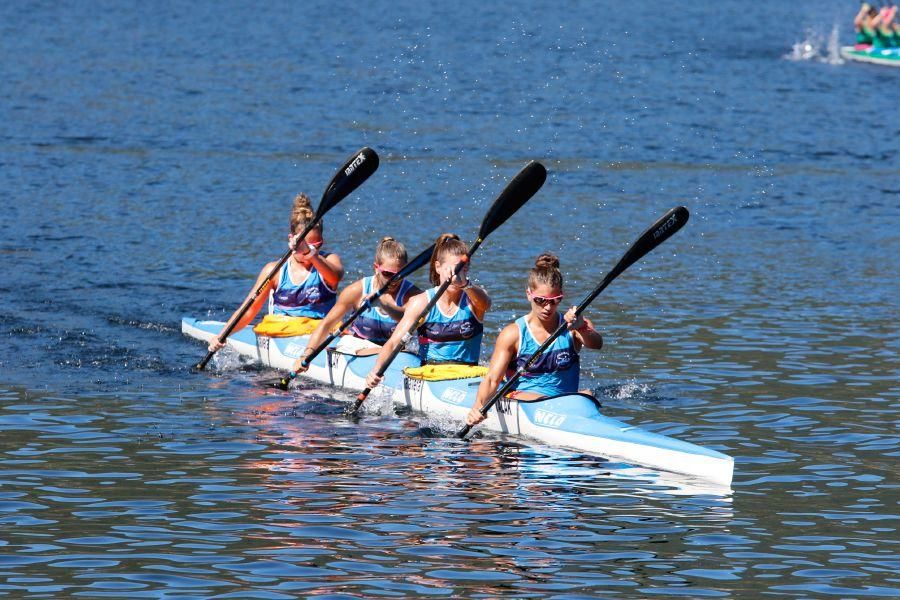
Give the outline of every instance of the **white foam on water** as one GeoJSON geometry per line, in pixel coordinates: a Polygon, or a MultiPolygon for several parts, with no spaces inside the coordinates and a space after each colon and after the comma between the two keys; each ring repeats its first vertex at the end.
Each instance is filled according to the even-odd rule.
{"type": "Polygon", "coordinates": [[[382,386],[381,386],[372,390],[372,391],[361,407],[361,412],[367,415],[394,415],[395,411],[392,391],[382,386]]]}
{"type": "Polygon", "coordinates": [[[646,394],[651,390],[651,385],[644,383],[639,383],[635,381],[629,381],[619,386],[611,395],[615,400],[627,400],[635,398],[637,396],[642,396],[646,394]]]}
{"type": "Polygon", "coordinates": [[[835,65],[841,65],[845,62],[840,55],[840,28],[836,23],[827,37],[823,34],[811,29],[806,31],[804,39],[793,44],[791,52],[783,56],[786,60],[797,61],[815,61],[835,65]]]}

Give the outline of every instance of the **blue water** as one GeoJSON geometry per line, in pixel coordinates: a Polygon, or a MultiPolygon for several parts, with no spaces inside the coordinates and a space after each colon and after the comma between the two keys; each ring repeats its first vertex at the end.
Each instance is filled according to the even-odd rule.
{"type": "Polygon", "coordinates": [[[839,61],[833,41],[850,44],[853,6],[839,1],[784,3],[764,0],[752,3],[487,3],[358,5],[321,3],[5,3],[0,6],[0,266],[0,594],[15,597],[528,597],[894,597],[900,594],[897,499],[900,254],[900,132],[895,124],[900,70],[839,61]],[[290,199],[300,190],[317,197],[339,165],[363,144],[378,150],[382,166],[367,183],[326,217],[327,245],[343,257],[350,281],[367,272],[376,239],[393,233],[416,252],[446,230],[472,240],[487,206],[522,165],[539,158],[551,173],[540,194],[484,243],[471,269],[495,300],[486,322],[487,353],[498,329],[524,310],[524,274],[540,250],[559,253],[573,304],[594,287],[643,229],[673,205],[686,205],[693,215],[685,229],[614,282],[587,311],[606,338],[605,348],[582,356],[583,376],[613,417],[729,453],[737,459],[732,495],[694,494],[622,464],[487,434],[466,443],[454,441],[424,415],[369,412],[356,423],[341,415],[348,395],[307,383],[284,393],[265,386],[275,375],[222,356],[207,375],[188,372],[205,351],[178,331],[182,315],[224,318],[239,304],[262,265],[284,253],[290,199]]]}

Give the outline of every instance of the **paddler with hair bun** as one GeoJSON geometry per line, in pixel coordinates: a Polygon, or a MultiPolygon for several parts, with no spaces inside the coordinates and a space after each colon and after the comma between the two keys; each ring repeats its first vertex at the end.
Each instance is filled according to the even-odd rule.
{"type": "MultiPolygon", "coordinates": [[[[289,246],[293,251],[290,258],[279,271],[266,282],[265,278],[277,263],[272,261],[263,267],[247,299],[265,282],[265,286],[254,302],[239,320],[232,333],[241,329],[252,322],[271,294],[270,314],[322,319],[334,305],[337,297],[336,290],[344,274],[341,259],[337,254],[326,252],[320,249],[324,242],[322,220],[302,240],[296,237],[316,218],[309,197],[301,192],[294,199],[290,220],[289,246]]],[[[208,348],[211,353],[217,351],[224,346],[215,335],[209,343],[208,348]]],[[[237,310],[225,325],[224,332],[232,322],[240,316],[237,310]]]]}
{"type": "Polygon", "coordinates": [[[498,389],[507,375],[522,367],[563,322],[567,323],[567,331],[558,337],[517,382],[509,397],[524,400],[579,392],[580,367],[579,352],[581,348],[600,349],[604,343],[601,334],[594,330],[592,323],[581,315],[576,315],[574,306],[562,316],[557,309],[564,297],[562,276],[558,258],[550,253],[542,253],[529,273],[525,293],[531,307],[530,312],[504,328],[498,336],[488,370],[479,387],[474,405],[465,419],[468,425],[474,425],[486,419],[479,411],[498,389]]]}
{"type": "MultiPolygon", "coordinates": [[[[305,372],[308,368],[303,366],[303,360],[308,357],[337,326],[345,315],[360,306],[387,283],[394,275],[406,266],[408,259],[404,244],[388,236],[381,239],[376,248],[373,265],[374,274],[352,283],[341,292],[334,306],[317,326],[311,335],[304,353],[293,365],[292,370],[297,373],[305,372]]],[[[338,347],[346,351],[378,347],[390,338],[405,313],[408,301],[423,291],[405,279],[398,279],[368,308],[355,319],[349,329],[349,334],[342,337],[338,347]]]]}
{"type": "Polygon", "coordinates": [[[430,280],[434,287],[410,299],[403,317],[392,335],[383,346],[373,367],[366,377],[366,383],[369,388],[375,388],[383,380],[377,374],[384,362],[400,344],[404,343],[404,335],[414,327],[417,318],[435,295],[439,287],[449,280],[450,284],[418,328],[419,357],[423,364],[450,364],[477,365],[480,356],[484,316],[492,302],[484,289],[473,284],[468,277],[469,265],[467,258],[467,247],[456,234],[444,233],[437,239],[430,263],[430,280]],[[458,275],[454,276],[455,267],[461,262],[465,262],[458,275]]]}

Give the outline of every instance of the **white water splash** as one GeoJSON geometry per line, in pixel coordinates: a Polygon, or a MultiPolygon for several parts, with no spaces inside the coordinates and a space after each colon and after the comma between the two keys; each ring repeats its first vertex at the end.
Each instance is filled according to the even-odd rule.
{"type": "Polygon", "coordinates": [[[834,65],[840,65],[845,62],[840,53],[840,44],[839,27],[834,25],[828,39],[826,48],[827,52],[824,62],[834,65]]]}
{"type": "Polygon", "coordinates": [[[225,346],[214,355],[211,361],[213,371],[217,373],[227,371],[237,370],[252,362],[242,356],[230,346],[225,346]]]}
{"type": "Polygon", "coordinates": [[[439,434],[449,437],[453,437],[457,431],[465,424],[445,410],[433,413],[430,413],[423,418],[419,419],[421,427],[430,429],[439,434]]]}
{"type": "Polygon", "coordinates": [[[793,44],[791,52],[783,56],[785,59],[795,61],[815,61],[835,65],[843,64],[844,60],[840,56],[840,28],[836,23],[827,38],[822,34],[813,30],[807,30],[805,37],[802,41],[793,44]]]}
{"type": "Polygon", "coordinates": [[[650,392],[651,386],[647,384],[642,384],[635,381],[630,381],[621,385],[616,389],[612,390],[611,397],[617,400],[627,400],[632,399],[637,396],[643,396],[650,392]]]}
{"type": "Polygon", "coordinates": [[[361,412],[366,415],[376,415],[380,416],[389,415],[393,416],[395,413],[393,398],[393,390],[383,386],[375,387],[360,408],[361,412]]]}

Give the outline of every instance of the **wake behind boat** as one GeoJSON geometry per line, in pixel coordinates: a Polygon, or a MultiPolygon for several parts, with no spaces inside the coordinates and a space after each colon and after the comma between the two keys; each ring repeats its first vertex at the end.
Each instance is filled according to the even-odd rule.
{"type": "MultiPolygon", "coordinates": [[[[733,473],[733,458],[722,453],[633,426],[601,414],[596,400],[583,394],[567,394],[528,401],[505,399],[492,410],[483,425],[498,432],[531,438],[556,446],[573,449],[605,458],[698,478],[719,486],[730,487],[733,473]]],[[[480,378],[471,378],[431,381],[408,376],[403,372],[407,368],[418,367],[420,363],[416,356],[402,351],[386,371],[378,392],[389,395],[395,403],[433,416],[447,416],[462,422],[474,404],[480,378]]],[[[240,355],[265,366],[287,371],[306,349],[308,336],[274,337],[258,335],[248,328],[236,332],[228,338],[227,345],[240,355]]],[[[365,377],[374,364],[375,356],[360,356],[334,345],[314,359],[304,376],[316,381],[354,391],[366,388],[365,377]]],[[[182,333],[207,343],[222,331],[223,322],[183,318],[182,333]]]]}

